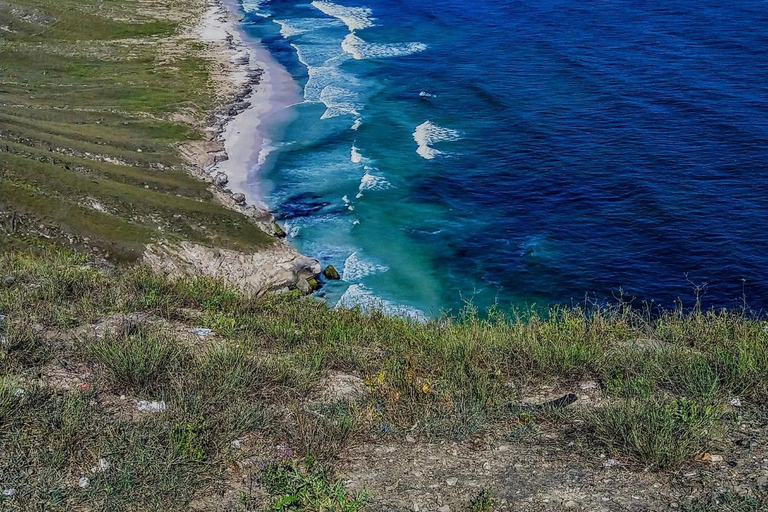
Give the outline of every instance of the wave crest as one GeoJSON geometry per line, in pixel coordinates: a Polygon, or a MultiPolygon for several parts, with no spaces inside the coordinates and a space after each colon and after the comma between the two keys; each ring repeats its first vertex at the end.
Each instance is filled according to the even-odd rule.
{"type": "Polygon", "coordinates": [[[372,9],[365,7],[348,7],[336,4],[326,0],[314,0],[311,5],[325,14],[340,20],[348,27],[350,31],[361,30],[375,26],[371,17],[372,9]]]}
{"type": "Polygon", "coordinates": [[[402,43],[370,43],[365,41],[354,34],[348,34],[342,42],[342,50],[357,60],[398,57],[409,55],[424,51],[428,48],[425,44],[416,42],[402,43]]]}
{"type": "Polygon", "coordinates": [[[442,152],[433,148],[432,145],[442,142],[456,141],[461,138],[459,131],[441,127],[435,124],[430,121],[426,121],[417,127],[413,135],[413,139],[418,144],[417,153],[422,157],[429,160],[433,159],[437,156],[443,154],[442,152]]]}

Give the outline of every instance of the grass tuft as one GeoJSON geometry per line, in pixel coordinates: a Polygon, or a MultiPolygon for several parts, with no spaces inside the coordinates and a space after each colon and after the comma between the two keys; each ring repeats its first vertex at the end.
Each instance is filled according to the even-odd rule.
{"type": "Polygon", "coordinates": [[[139,390],[155,389],[169,380],[173,371],[178,367],[181,359],[181,352],[176,342],[165,333],[139,329],[136,334],[109,332],[89,345],[88,353],[93,362],[100,364],[104,369],[110,382],[120,388],[139,390]]]}

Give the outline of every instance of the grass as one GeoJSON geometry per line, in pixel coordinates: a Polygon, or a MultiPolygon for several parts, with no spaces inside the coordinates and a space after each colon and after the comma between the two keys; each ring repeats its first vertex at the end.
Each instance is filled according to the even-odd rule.
{"type": "MultiPolygon", "coordinates": [[[[764,423],[768,383],[768,322],[746,311],[640,310],[623,304],[589,309],[559,307],[548,310],[478,312],[469,306],[457,316],[422,323],[354,310],[338,310],[296,293],[249,298],[218,282],[205,279],[170,279],[138,266],[97,267],[84,251],[125,263],[139,259],[147,243],[184,240],[247,251],[262,247],[273,240],[242,216],[212,203],[206,185],[190,176],[178,156],[177,145],[203,137],[198,126],[177,121],[179,112],[200,120],[218,105],[211,81],[212,64],[200,54],[200,44],[182,37],[182,30],[204,6],[203,2],[112,0],[6,0],[0,3],[0,26],[5,27],[0,52],[0,277],[13,276],[11,285],[0,284],[0,464],[0,489],[15,489],[15,496],[0,498],[0,510],[93,511],[186,510],[206,495],[219,497],[233,479],[254,481],[268,495],[266,503],[241,488],[239,500],[221,505],[237,512],[263,509],[356,512],[365,506],[366,496],[347,493],[335,471],[337,461],[354,443],[395,442],[408,434],[439,443],[477,437],[525,444],[550,429],[566,432],[574,457],[594,457],[595,449],[652,471],[672,471],[692,463],[698,452],[728,453],[728,438],[746,416],[764,423]],[[547,410],[522,405],[522,400],[544,386],[570,393],[586,380],[598,383],[604,401],[598,405],[547,410]],[[365,389],[356,398],[315,401],[331,371],[361,376],[365,389]],[[140,320],[94,337],[90,326],[106,318],[129,314],[140,320]],[[138,414],[136,400],[162,401],[167,407],[159,414],[138,414]],[[214,329],[214,338],[197,338],[188,332],[193,326],[214,329]],[[261,444],[284,447],[283,459],[258,449],[261,444]],[[736,396],[744,406],[736,414],[728,403],[736,396]]],[[[689,504],[689,512],[762,510],[765,501],[724,494],[689,504]]],[[[494,497],[485,489],[467,503],[476,512],[493,509],[494,497]]]]}
{"type": "Polygon", "coordinates": [[[209,77],[213,64],[204,58],[199,44],[178,35],[183,23],[190,23],[203,8],[203,2],[183,3],[171,1],[143,7],[137,3],[94,0],[10,0],[0,5],[0,26],[7,26],[0,52],[0,193],[0,231],[17,246],[33,246],[52,242],[80,247],[118,261],[139,259],[147,243],[183,240],[246,251],[269,245],[274,240],[240,214],[214,204],[205,184],[190,177],[178,155],[177,144],[202,138],[199,128],[176,121],[173,114],[183,112],[202,121],[218,103],[209,77]]]}
{"type": "Polygon", "coordinates": [[[162,380],[168,376],[178,364],[180,357],[180,352],[172,337],[166,340],[163,333],[151,333],[140,331],[136,334],[124,333],[108,333],[88,346],[88,354],[93,362],[102,366],[109,379],[116,384],[133,390],[144,390],[152,386],[160,386],[166,383],[162,380]]]}
{"type": "Polygon", "coordinates": [[[307,458],[301,463],[292,462],[269,464],[262,473],[261,479],[272,497],[264,510],[268,512],[283,512],[291,510],[298,510],[310,512],[356,512],[364,506],[367,498],[364,492],[351,497],[342,484],[329,475],[328,471],[320,466],[311,458],[307,458]]]}
{"type": "MultiPolygon", "coordinates": [[[[291,456],[270,471],[283,490],[271,486],[273,509],[357,510],[359,499],[342,493],[333,472],[335,461],[354,443],[412,435],[437,441],[489,435],[510,442],[529,443],[558,425],[571,433],[574,455],[602,453],[660,472],[691,464],[699,452],[729,453],[725,439],[735,427],[728,401],[739,396],[743,406],[739,415],[763,417],[768,379],[768,333],[765,320],[742,312],[690,310],[643,312],[620,305],[592,310],[557,308],[545,313],[492,312],[482,317],[470,310],[459,316],[420,323],[375,313],[332,309],[314,299],[288,294],[249,298],[217,282],[201,279],[173,280],[140,267],[98,268],[76,253],[58,250],[41,253],[12,250],[0,256],[0,276],[13,276],[13,285],[0,287],[1,337],[0,442],[9,447],[0,474],[2,485],[19,488],[18,502],[65,510],[74,503],[108,503],[112,510],[129,510],[129,503],[140,503],[139,510],[185,506],[194,499],[196,490],[212,485],[238,456],[230,447],[232,440],[255,437],[290,448],[291,456]],[[598,406],[548,410],[521,406],[524,396],[543,385],[570,392],[586,379],[599,382],[605,401],[598,406]],[[358,374],[365,380],[365,394],[356,399],[307,404],[306,398],[320,393],[323,377],[332,371],[358,374]],[[79,380],[89,373],[87,390],[57,388],[43,377],[51,366],[67,369],[79,380]],[[83,327],[111,316],[130,313],[138,320],[127,328],[117,326],[100,338],[84,334],[83,327]],[[137,416],[122,411],[137,399],[164,401],[168,409],[159,415],[137,416]],[[104,474],[93,474],[87,489],[72,488],[73,477],[86,473],[106,453],[116,464],[104,474]],[[214,342],[183,334],[193,327],[215,328],[214,342]],[[179,489],[160,498],[151,488],[179,489]],[[34,469],[27,475],[13,470],[21,464],[34,469]]],[[[244,496],[240,510],[252,510],[255,505],[244,496]]]]}

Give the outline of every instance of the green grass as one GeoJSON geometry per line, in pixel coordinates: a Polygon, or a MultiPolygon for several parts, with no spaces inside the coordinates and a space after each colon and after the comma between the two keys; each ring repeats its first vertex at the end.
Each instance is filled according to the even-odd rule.
{"type": "Polygon", "coordinates": [[[88,346],[88,354],[95,363],[101,365],[110,380],[116,384],[127,388],[141,391],[153,386],[161,386],[167,383],[163,381],[177,365],[181,356],[180,351],[173,338],[162,332],[147,332],[140,330],[136,333],[108,333],[88,346]]]}
{"type": "MultiPolygon", "coordinates": [[[[13,0],[0,5],[0,25],[8,25],[0,51],[0,172],[3,200],[0,204],[1,217],[17,216],[15,233],[4,221],[0,226],[3,235],[13,234],[16,246],[53,242],[93,251],[116,260],[138,260],[145,245],[162,240],[183,240],[247,251],[272,243],[274,239],[241,215],[212,203],[212,195],[184,169],[176,148],[179,143],[203,137],[198,128],[172,120],[172,114],[183,111],[204,119],[216,106],[210,79],[210,63],[201,56],[199,43],[176,37],[180,22],[164,18],[158,3],[148,8],[135,1],[13,0]]],[[[202,8],[202,3],[185,4],[169,1],[165,5],[169,12],[186,13],[189,23],[202,8]]]]}
{"type": "Polygon", "coordinates": [[[341,483],[333,479],[327,470],[317,465],[311,457],[302,462],[274,463],[266,467],[261,476],[262,481],[271,495],[271,499],[265,508],[266,512],[283,512],[292,510],[312,512],[357,512],[365,505],[367,497],[365,493],[352,496],[346,491],[341,483]]]}
{"type": "MultiPolygon", "coordinates": [[[[288,294],[249,298],[217,282],[204,279],[173,280],[140,267],[94,268],[78,253],[41,249],[34,252],[11,250],[0,255],[0,276],[14,276],[13,286],[0,286],[0,313],[7,317],[0,328],[0,375],[5,375],[0,390],[0,439],[9,457],[0,469],[0,483],[23,489],[18,502],[62,510],[75,503],[108,503],[114,510],[184,508],[197,490],[214,484],[238,456],[229,443],[254,436],[290,448],[292,457],[273,471],[286,481],[271,491],[277,509],[355,510],[359,501],[341,492],[331,468],[351,443],[369,442],[384,436],[397,440],[407,433],[435,441],[481,436],[519,443],[535,442],[541,432],[563,427],[574,442],[573,457],[600,452],[660,472],[694,463],[697,452],[729,453],[724,439],[737,427],[727,404],[736,395],[742,400],[741,416],[763,418],[768,378],[768,333],[765,320],[738,311],[661,311],[654,315],[620,306],[595,309],[559,308],[543,313],[493,311],[482,317],[469,309],[459,316],[420,323],[373,313],[332,309],[314,299],[288,294]],[[547,410],[522,406],[522,399],[542,385],[573,392],[584,379],[599,382],[604,398],[599,406],[547,410]],[[366,393],[354,399],[308,404],[307,398],[319,394],[323,377],[331,371],[354,373],[364,378],[366,393]],[[55,389],[34,378],[51,365],[91,372],[88,391],[55,389]],[[72,489],[60,474],[86,471],[105,453],[124,462],[97,476],[86,490],[72,489]],[[110,316],[129,313],[142,316],[135,329],[114,329],[98,339],[88,334],[87,326],[110,316]],[[137,399],[165,401],[165,413],[137,418],[120,411],[137,399]],[[217,335],[210,341],[183,334],[193,327],[212,327],[217,335]],[[181,490],[164,495],[149,492],[150,487],[181,490]],[[34,468],[29,475],[14,471],[18,465],[34,468]],[[21,398],[13,394],[19,386],[27,391],[21,398]]],[[[239,509],[253,511],[252,499],[245,495],[239,509]]]]}

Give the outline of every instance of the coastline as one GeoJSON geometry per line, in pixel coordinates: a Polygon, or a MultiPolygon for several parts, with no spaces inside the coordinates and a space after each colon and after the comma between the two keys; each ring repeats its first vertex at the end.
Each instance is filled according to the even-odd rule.
{"type": "Polygon", "coordinates": [[[154,268],[175,274],[194,273],[221,279],[253,294],[291,289],[309,293],[319,287],[318,277],[322,269],[318,260],[303,255],[284,240],[286,235],[248,180],[253,170],[258,170],[271,147],[263,131],[267,118],[281,123],[290,121],[289,106],[296,103],[298,87],[288,73],[254,40],[247,44],[235,12],[236,4],[228,0],[206,0],[205,11],[186,36],[205,44],[204,56],[214,63],[215,68],[212,74],[217,98],[224,106],[209,114],[204,126],[205,140],[180,145],[179,151],[188,164],[193,175],[211,184],[209,189],[217,202],[249,218],[268,234],[276,238],[274,244],[253,254],[208,247],[189,242],[172,245],[160,244],[148,246],[143,260],[154,268]]]}

